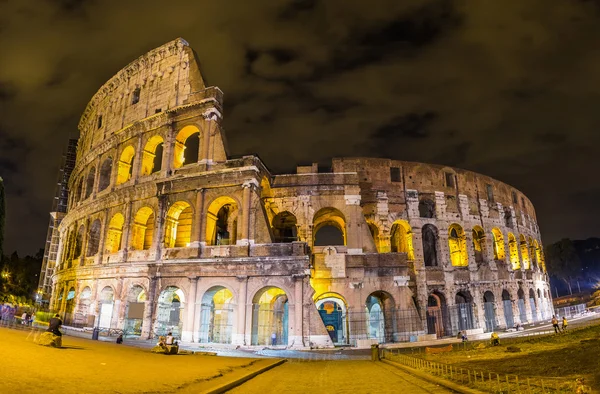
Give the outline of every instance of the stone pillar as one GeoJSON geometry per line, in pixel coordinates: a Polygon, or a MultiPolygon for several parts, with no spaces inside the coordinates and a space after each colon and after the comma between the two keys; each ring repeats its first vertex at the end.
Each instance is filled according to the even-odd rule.
{"type": "Polygon", "coordinates": [[[158,208],[155,217],[155,227],[154,232],[153,243],[155,250],[155,259],[160,261],[161,257],[161,252],[163,243],[164,233],[164,218],[166,214],[165,211],[165,202],[166,196],[162,195],[158,195],[158,208]]]}
{"type": "Polygon", "coordinates": [[[196,305],[196,298],[198,279],[197,275],[196,276],[188,277],[190,285],[188,295],[188,299],[186,304],[187,312],[182,329],[182,335],[181,340],[185,342],[194,342],[195,338],[194,337],[194,329],[196,318],[195,319],[196,305]]]}
{"type": "MultiPolygon", "coordinates": [[[[239,282],[237,306],[237,319],[235,331],[232,334],[232,344],[237,345],[248,345],[250,342],[246,338],[246,330],[247,294],[248,276],[236,276],[239,282]]],[[[250,321],[252,316],[250,315],[250,321]]]]}
{"type": "Polygon", "coordinates": [[[175,141],[174,131],[173,127],[169,125],[169,129],[165,136],[165,140],[163,144],[163,154],[161,166],[161,177],[166,177],[170,175],[173,167],[173,157],[175,141]]]}
{"type": "Polygon", "coordinates": [[[133,167],[131,175],[131,179],[135,180],[134,181],[134,184],[137,184],[141,170],[143,158],[142,147],[142,139],[140,136],[138,139],[137,147],[133,160],[131,164],[133,167]]]}
{"type": "Polygon", "coordinates": [[[288,335],[288,345],[295,348],[304,347],[303,336],[303,284],[305,276],[303,275],[294,275],[294,302],[294,316],[293,327],[290,327],[291,335],[288,335]]]}
{"type": "Polygon", "coordinates": [[[213,160],[209,160],[209,149],[211,141],[211,135],[212,131],[216,126],[216,122],[212,120],[205,116],[205,126],[203,129],[204,133],[203,134],[202,143],[200,147],[201,150],[198,155],[200,163],[209,163],[213,160]]]}
{"type": "Polygon", "coordinates": [[[361,194],[345,194],[345,203],[347,208],[347,212],[349,212],[347,219],[345,235],[348,254],[359,254],[363,252],[361,240],[361,233],[363,229],[360,226],[364,220],[361,207],[360,208],[361,194]]]}
{"type": "Polygon", "coordinates": [[[203,221],[205,220],[204,207],[204,189],[202,188],[196,190],[196,198],[193,224],[191,232],[191,242],[190,246],[194,247],[198,247],[203,244],[205,244],[204,240],[205,238],[202,231],[203,225],[203,221]]]}
{"type": "Polygon", "coordinates": [[[243,185],[242,207],[241,230],[241,239],[237,240],[236,245],[248,245],[249,243],[250,207],[251,198],[250,194],[252,185],[252,181],[245,181],[243,185]]]}
{"type": "Polygon", "coordinates": [[[145,300],[144,316],[142,324],[142,329],[141,338],[148,339],[152,338],[152,334],[154,311],[156,303],[156,289],[158,278],[154,277],[149,278],[147,299],[145,300]]]}
{"type": "Polygon", "coordinates": [[[133,226],[132,207],[132,202],[127,202],[125,210],[125,214],[123,227],[123,231],[121,235],[121,244],[120,249],[124,250],[123,251],[123,261],[127,261],[128,256],[128,252],[131,246],[131,235],[132,231],[131,230],[133,226]]]}

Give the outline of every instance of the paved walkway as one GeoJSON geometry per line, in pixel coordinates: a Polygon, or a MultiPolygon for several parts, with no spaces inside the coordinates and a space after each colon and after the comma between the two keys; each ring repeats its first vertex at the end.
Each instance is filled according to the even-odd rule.
{"type": "Polygon", "coordinates": [[[230,391],[230,393],[244,394],[287,393],[370,393],[395,394],[400,392],[404,394],[423,393],[452,393],[453,391],[410,375],[394,367],[379,362],[350,360],[352,361],[290,361],[270,371],[264,373],[230,391]]]}

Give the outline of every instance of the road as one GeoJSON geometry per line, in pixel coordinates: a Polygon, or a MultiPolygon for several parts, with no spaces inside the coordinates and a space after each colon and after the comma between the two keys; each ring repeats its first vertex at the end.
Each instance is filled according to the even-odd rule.
{"type": "Polygon", "coordinates": [[[370,393],[395,394],[399,392],[403,394],[432,393],[438,394],[445,393],[453,393],[453,391],[429,382],[420,379],[382,362],[362,361],[355,360],[345,361],[302,361],[292,360],[258,376],[228,392],[231,393],[243,394],[288,393],[370,393]]]}

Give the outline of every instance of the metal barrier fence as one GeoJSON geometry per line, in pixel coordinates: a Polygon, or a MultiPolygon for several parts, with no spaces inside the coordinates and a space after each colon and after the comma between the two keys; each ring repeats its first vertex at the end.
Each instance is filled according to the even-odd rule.
{"type": "Polygon", "coordinates": [[[435,362],[413,357],[395,352],[396,349],[383,349],[383,358],[390,361],[460,384],[490,393],[577,393],[578,382],[561,378],[543,378],[522,377],[512,374],[500,374],[493,372],[457,367],[452,365],[435,362]]]}

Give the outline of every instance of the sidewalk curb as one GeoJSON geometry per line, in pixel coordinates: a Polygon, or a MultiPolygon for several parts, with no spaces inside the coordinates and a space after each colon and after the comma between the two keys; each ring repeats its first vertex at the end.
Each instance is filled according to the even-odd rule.
{"type": "Polygon", "coordinates": [[[484,394],[484,392],[459,385],[441,378],[440,378],[423,373],[417,370],[397,363],[389,360],[382,359],[380,361],[397,368],[401,369],[410,374],[416,376],[420,378],[450,389],[463,394],[484,394]]]}
{"type": "Polygon", "coordinates": [[[288,360],[282,359],[265,366],[258,370],[246,375],[229,382],[220,385],[207,391],[203,391],[202,394],[220,394],[230,390],[263,373],[284,363],[288,360]]]}

